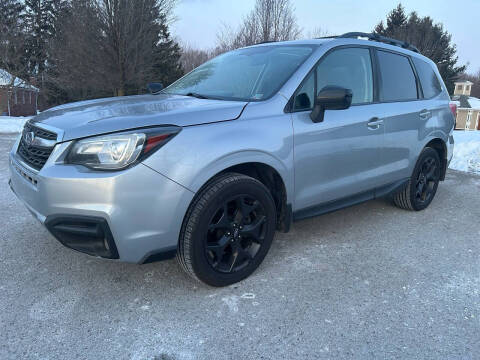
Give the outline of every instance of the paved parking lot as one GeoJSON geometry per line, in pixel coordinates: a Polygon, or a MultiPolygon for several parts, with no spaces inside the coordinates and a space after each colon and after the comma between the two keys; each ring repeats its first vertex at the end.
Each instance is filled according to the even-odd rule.
{"type": "Polygon", "coordinates": [[[347,359],[478,359],[480,351],[480,178],[450,171],[429,210],[418,213],[402,211],[379,199],[334,213],[296,223],[289,234],[278,234],[264,263],[254,275],[239,284],[223,289],[208,288],[186,277],[174,260],[140,266],[99,260],[65,249],[43,229],[8,189],[7,152],[13,141],[4,137],[0,145],[0,359],[11,359],[347,359]]]}

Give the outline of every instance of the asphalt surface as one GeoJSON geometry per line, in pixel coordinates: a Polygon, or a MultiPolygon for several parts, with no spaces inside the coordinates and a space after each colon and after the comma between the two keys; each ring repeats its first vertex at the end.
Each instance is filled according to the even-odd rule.
{"type": "Polygon", "coordinates": [[[250,278],[234,286],[220,289],[211,288],[195,282],[185,275],[174,260],[140,266],[99,260],[66,249],[49,235],[8,189],[7,151],[13,140],[2,138],[0,146],[0,359],[343,359],[479,359],[480,348],[480,177],[450,171],[430,208],[420,213],[407,212],[391,206],[387,201],[377,200],[316,218],[295,223],[290,234],[278,234],[264,263],[250,278]]]}

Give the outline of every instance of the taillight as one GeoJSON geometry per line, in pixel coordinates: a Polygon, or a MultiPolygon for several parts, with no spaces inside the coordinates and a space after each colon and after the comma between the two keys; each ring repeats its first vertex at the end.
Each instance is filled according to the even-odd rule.
{"type": "Polygon", "coordinates": [[[454,118],[454,125],[453,129],[457,128],[456,127],[457,108],[457,104],[455,103],[451,102],[450,101],[449,106],[454,118]]]}
{"type": "Polygon", "coordinates": [[[451,102],[450,104],[449,102],[449,106],[451,111],[455,118],[456,118],[457,112],[457,107],[456,103],[451,102]]]}

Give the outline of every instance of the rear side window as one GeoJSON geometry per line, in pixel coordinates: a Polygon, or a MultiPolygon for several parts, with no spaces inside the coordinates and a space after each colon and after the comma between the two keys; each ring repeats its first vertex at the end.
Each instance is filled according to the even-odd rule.
{"type": "Polygon", "coordinates": [[[380,101],[401,101],[417,99],[417,90],[416,79],[412,68],[408,58],[404,56],[382,51],[377,51],[380,71],[381,75],[381,82],[380,101]]]}
{"type": "Polygon", "coordinates": [[[413,62],[417,71],[419,77],[423,92],[424,98],[428,99],[433,97],[441,93],[442,89],[441,85],[434,70],[430,64],[420,59],[413,58],[413,62]]]}

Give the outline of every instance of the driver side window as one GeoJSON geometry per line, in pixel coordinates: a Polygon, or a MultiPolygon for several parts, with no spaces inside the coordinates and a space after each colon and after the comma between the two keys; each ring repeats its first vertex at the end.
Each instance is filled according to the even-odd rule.
{"type": "Polygon", "coordinates": [[[333,51],[329,54],[320,62],[315,70],[309,76],[297,93],[294,104],[294,111],[303,111],[312,109],[314,105],[314,93],[318,94],[325,86],[338,86],[352,90],[353,95],[352,104],[360,104],[373,102],[373,79],[372,66],[369,49],[365,48],[344,48],[333,51]]]}

